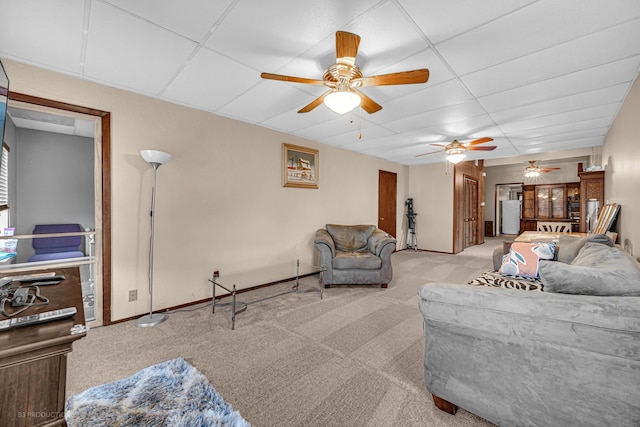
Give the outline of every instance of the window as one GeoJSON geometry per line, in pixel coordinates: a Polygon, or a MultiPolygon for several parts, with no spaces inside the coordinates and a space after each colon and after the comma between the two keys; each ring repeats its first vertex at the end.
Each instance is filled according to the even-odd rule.
{"type": "Polygon", "coordinates": [[[9,146],[3,142],[2,147],[2,151],[0,155],[0,234],[3,234],[5,229],[9,227],[9,193],[8,189],[9,183],[8,175],[9,157],[9,146]]]}
{"type": "Polygon", "coordinates": [[[0,157],[0,211],[4,211],[9,209],[9,193],[8,189],[9,185],[9,176],[8,172],[9,162],[9,147],[6,143],[2,143],[2,151],[0,157]]]}

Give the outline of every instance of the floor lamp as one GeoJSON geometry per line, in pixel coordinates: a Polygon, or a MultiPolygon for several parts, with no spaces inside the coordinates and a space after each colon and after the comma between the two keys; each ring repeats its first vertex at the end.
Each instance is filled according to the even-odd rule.
{"type": "Polygon", "coordinates": [[[150,164],[153,168],[154,173],[153,177],[152,198],[150,215],[151,221],[150,247],[149,254],[149,308],[149,314],[138,318],[136,322],[136,326],[141,327],[149,327],[154,326],[166,320],[166,316],[161,313],[153,313],[153,283],[154,261],[154,245],[155,223],[155,208],[157,175],[157,171],[159,167],[171,159],[171,155],[162,151],[146,149],[139,151],[144,160],[150,164]]]}

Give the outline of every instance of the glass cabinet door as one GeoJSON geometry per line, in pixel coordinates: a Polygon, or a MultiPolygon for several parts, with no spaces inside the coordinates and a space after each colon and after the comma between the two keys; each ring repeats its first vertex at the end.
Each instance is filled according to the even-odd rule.
{"type": "Polygon", "coordinates": [[[564,187],[552,187],[551,190],[551,198],[550,202],[551,208],[551,214],[552,218],[564,218],[566,217],[564,209],[565,205],[565,191],[564,187]]]}
{"type": "Polygon", "coordinates": [[[537,218],[550,218],[549,205],[549,187],[537,187],[537,218]]]}

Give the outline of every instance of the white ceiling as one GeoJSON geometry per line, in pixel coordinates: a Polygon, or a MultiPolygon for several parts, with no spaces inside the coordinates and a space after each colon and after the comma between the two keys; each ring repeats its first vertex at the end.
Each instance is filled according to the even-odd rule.
{"type": "Polygon", "coordinates": [[[0,0],[0,56],[291,134],[409,165],[443,162],[444,154],[414,157],[436,149],[427,143],[492,136],[496,151],[471,153],[470,159],[496,159],[552,152],[603,145],[605,136],[640,69],[640,0],[494,0],[482,2],[470,0],[179,0],[0,0]],[[361,110],[341,117],[322,106],[304,115],[296,112],[324,92],[323,87],[260,79],[260,71],[320,79],[325,68],[335,62],[335,31],[347,30],[362,36],[357,62],[365,76],[429,67],[430,78],[427,84],[362,88],[384,109],[371,115],[361,110]]]}

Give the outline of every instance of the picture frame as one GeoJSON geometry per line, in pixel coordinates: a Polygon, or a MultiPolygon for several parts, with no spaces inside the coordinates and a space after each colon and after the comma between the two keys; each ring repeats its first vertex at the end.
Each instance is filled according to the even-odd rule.
{"type": "Polygon", "coordinates": [[[283,143],[282,147],[283,163],[282,161],[283,183],[283,187],[289,187],[319,189],[319,150],[309,148],[285,143],[283,143]]]}

